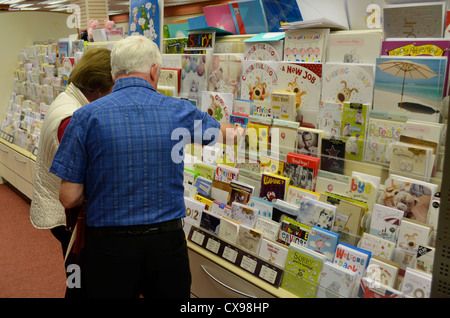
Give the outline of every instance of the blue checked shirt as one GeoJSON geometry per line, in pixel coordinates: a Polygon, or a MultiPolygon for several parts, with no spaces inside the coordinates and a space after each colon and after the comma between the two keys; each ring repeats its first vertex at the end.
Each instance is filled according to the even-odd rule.
{"type": "Polygon", "coordinates": [[[87,198],[87,225],[95,227],[140,225],[157,223],[185,217],[183,177],[184,164],[182,160],[184,145],[193,142],[209,144],[216,140],[220,125],[218,121],[199,110],[188,101],[164,96],[156,92],[146,80],[136,77],[117,79],[112,93],[85,106],[74,112],[49,171],[62,179],[75,183],[85,183],[87,198]]]}

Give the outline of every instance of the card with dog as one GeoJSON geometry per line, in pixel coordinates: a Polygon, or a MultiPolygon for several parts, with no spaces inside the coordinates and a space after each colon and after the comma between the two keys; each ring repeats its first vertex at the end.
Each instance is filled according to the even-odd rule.
{"type": "Polygon", "coordinates": [[[202,95],[201,109],[209,114],[208,115],[216,119],[222,123],[230,123],[230,115],[232,114],[233,104],[233,95],[230,93],[224,93],[209,91],[204,91],[200,94],[202,95]]]}
{"type": "Polygon", "coordinates": [[[416,254],[418,250],[419,245],[429,245],[430,241],[430,235],[433,229],[433,227],[414,220],[407,219],[403,219],[400,225],[397,243],[397,247],[406,252],[412,254],[416,254]]]}
{"type": "Polygon", "coordinates": [[[349,102],[364,103],[368,103],[372,104],[374,83],[374,64],[336,63],[330,63],[325,64],[323,67],[322,96],[322,101],[326,101],[340,103],[349,102]]]}
{"type": "Polygon", "coordinates": [[[240,98],[253,101],[270,101],[270,94],[276,87],[278,78],[277,73],[278,69],[277,62],[270,61],[243,60],[242,64],[241,85],[240,98]]]}
{"type": "Polygon", "coordinates": [[[313,63],[299,62],[295,63],[291,62],[279,62],[278,67],[278,77],[277,90],[281,90],[295,93],[296,121],[301,122],[303,121],[299,109],[309,109],[318,112],[320,104],[321,89],[322,83],[322,63],[313,63]]]}

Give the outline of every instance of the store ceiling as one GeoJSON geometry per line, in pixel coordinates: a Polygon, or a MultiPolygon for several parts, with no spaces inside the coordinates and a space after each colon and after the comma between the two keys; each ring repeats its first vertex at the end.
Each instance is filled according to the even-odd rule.
{"type": "MultiPolygon", "coordinates": [[[[36,10],[59,11],[67,11],[70,0],[0,0],[0,4],[10,5],[10,9],[25,10],[36,10]]],[[[120,0],[107,0],[109,8],[109,15],[115,15],[129,12],[129,5],[130,1],[120,0]]],[[[208,1],[206,0],[164,0],[165,7],[185,4],[190,3],[208,1]]]]}

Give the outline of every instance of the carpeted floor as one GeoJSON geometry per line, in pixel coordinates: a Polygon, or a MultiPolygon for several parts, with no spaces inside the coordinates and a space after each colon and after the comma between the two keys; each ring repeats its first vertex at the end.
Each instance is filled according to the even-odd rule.
{"type": "Polygon", "coordinates": [[[0,298],[63,298],[65,293],[65,271],[60,243],[55,239],[49,230],[39,230],[33,227],[29,218],[30,201],[17,192],[10,186],[6,184],[0,184],[0,298]]]}

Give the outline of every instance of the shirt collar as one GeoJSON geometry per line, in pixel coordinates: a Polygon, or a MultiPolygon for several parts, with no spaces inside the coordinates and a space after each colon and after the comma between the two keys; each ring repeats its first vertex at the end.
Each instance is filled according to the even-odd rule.
{"type": "Polygon", "coordinates": [[[121,78],[116,81],[113,88],[113,92],[117,91],[124,88],[130,87],[134,87],[138,86],[148,88],[154,91],[156,90],[144,79],[139,77],[123,77],[125,78],[121,78]]]}

